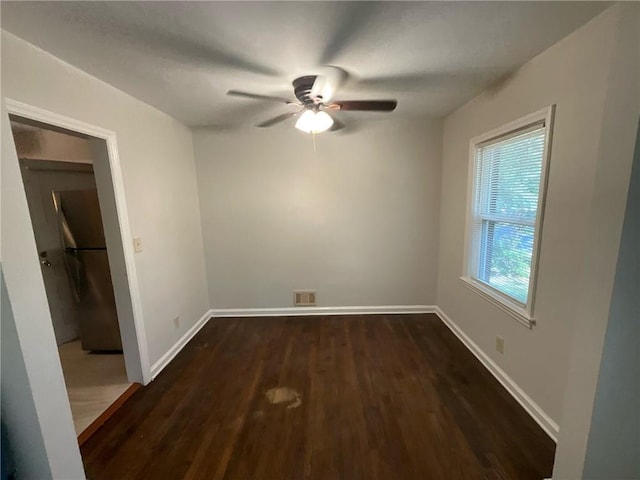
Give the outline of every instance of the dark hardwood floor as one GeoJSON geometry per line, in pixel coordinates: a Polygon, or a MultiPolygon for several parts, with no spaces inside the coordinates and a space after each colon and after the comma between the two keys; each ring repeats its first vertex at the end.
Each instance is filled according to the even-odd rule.
{"type": "Polygon", "coordinates": [[[153,383],[135,393],[82,448],[88,479],[240,479],[244,480],[325,479],[453,480],[490,479],[540,480],[551,475],[555,445],[537,425],[434,314],[411,315],[212,319],[153,383]]]}

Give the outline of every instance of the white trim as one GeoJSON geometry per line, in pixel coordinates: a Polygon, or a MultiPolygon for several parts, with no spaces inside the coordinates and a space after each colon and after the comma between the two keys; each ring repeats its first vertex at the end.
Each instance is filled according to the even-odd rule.
{"type": "Polygon", "coordinates": [[[447,327],[451,330],[485,367],[502,385],[548,435],[552,439],[557,442],[559,431],[559,425],[530,397],[470,338],[464,333],[460,327],[453,322],[440,308],[436,306],[434,311],[447,327]]]}
{"type": "Polygon", "coordinates": [[[131,300],[136,341],[140,357],[139,360],[143,384],[147,384],[152,379],[150,365],[140,292],[138,283],[129,223],[129,219],[126,205],[124,183],[120,163],[115,132],[21,102],[5,97],[4,101],[8,112],[12,114],[74,131],[105,140],[107,145],[111,178],[114,190],[117,214],[120,230],[123,250],[131,300]]]}
{"type": "Polygon", "coordinates": [[[534,236],[534,242],[532,256],[530,282],[528,294],[528,301],[527,312],[529,316],[533,318],[534,314],[539,258],[541,244],[540,240],[542,236],[548,183],[548,175],[551,153],[551,148],[553,136],[553,129],[555,114],[555,105],[551,105],[535,113],[542,115],[544,112],[546,134],[545,139],[543,154],[539,192],[539,202],[536,214],[536,226],[534,236]]]}
{"type": "Polygon", "coordinates": [[[68,129],[80,133],[100,138],[106,139],[116,135],[114,132],[97,126],[91,125],[81,121],[68,117],[31,105],[5,97],[5,103],[10,114],[21,116],[34,120],[68,129]]]}
{"type": "Polygon", "coordinates": [[[535,319],[529,316],[527,312],[522,306],[515,303],[509,297],[499,298],[503,295],[499,291],[495,291],[490,287],[474,279],[465,277],[459,277],[465,287],[488,301],[509,315],[528,328],[531,329],[536,323],[535,319]]]}
{"type": "MultiPolygon", "coordinates": [[[[467,205],[466,214],[462,279],[466,286],[506,312],[519,321],[530,327],[535,326],[534,312],[538,265],[548,178],[548,174],[555,108],[555,105],[550,105],[507,124],[472,138],[469,144],[469,155],[467,193],[467,205]],[[499,295],[492,289],[480,287],[474,276],[478,273],[473,270],[478,263],[478,252],[479,248],[473,234],[475,217],[479,217],[474,210],[476,202],[475,198],[476,158],[476,151],[478,147],[487,142],[524,129],[535,124],[543,124],[545,129],[545,135],[540,182],[538,207],[536,213],[534,237],[527,304],[522,308],[518,306],[514,307],[514,302],[509,299],[505,299],[505,295],[499,295]]],[[[519,224],[528,224],[519,220],[519,224]]]]}
{"type": "Polygon", "coordinates": [[[157,361],[151,366],[151,378],[155,379],[160,372],[169,364],[186,345],[201,329],[213,316],[212,310],[208,310],[201,318],[157,361]]]}
{"type": "Polygon", "coordinates": [[[540,122],[545,122],[545,127],[549,129],[550,125],[547,122],[551,120],[555,105],[551,105],[524,116],[518,119],[484,133],[476,136],[471,139],[471,144],[474,146],[490,140],[496,139],[512,132],[520,131],[522,129],[540,122]]]}
{"type": "Polygon", "coordinates": [[[352,315],[375,314],[400,314],[423,313],[431,313],[435,312],[437,307],[426,305],[399,305],[395,306],[347,306],[325,307],[294,307],[272,308],[248,308],[226,309],[212,309],[210,314],[214,317],[259,317],[282,316],[308,316],[331,315],[352,315]]]}

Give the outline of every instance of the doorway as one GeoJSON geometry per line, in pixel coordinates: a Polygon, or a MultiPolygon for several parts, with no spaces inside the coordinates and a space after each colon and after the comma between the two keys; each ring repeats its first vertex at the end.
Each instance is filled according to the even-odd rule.
{"type": "Polygon", "coordinates": [[[137,338],[126,338],[127,333],[135,332],[135,326],[126,323],[132,308],[131,299],[122,294],[122,286],[114,283],[112,271],[124,268],[117,241],[112,255],[113,240],[120,238],[120,230],[103,218],[118,218],[114,203],[109,201],[109,189],[105,189],[105,175],[100,182],[94,170],[109,172],[106,140],[14,115],[10,115],[12,133],[18,156],[49,308],[76,433],[81,443],[104,422],[114,408],[135,391],[141,381],[142,360],[140,354],[125,346],[139,343],[137,338]]]}

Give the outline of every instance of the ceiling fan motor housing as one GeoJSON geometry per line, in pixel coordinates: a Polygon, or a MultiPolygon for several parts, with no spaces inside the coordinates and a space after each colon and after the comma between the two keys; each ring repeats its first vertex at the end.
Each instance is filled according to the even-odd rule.
{"type": "Polygon", "coordinates": [[[318,76],[312,75],[310,76],[304,76],[297,78],[293,81],[294,93],[297,99],[301,102],[306,106],[312,106],[322,102],[322,97],[312,97],[311,94],[312,88],[317,77],[318,76]]]}
{"type": "MultiPolygon", "coordinates": [[[[320,132],[329,129],[335,131],[343,128],[343,124],[329,115],[326,111],[352,111],[391,112],[397,107],[397,100],[350,100],[332,101],[337,83],[332,84],[326,76],[320,75],[307,75],[298,77],[292,82],[297,102],[292,101],[287,97],[264,95],[236,90],[230,90],[226,93],[230,95],[258,100],[264,100],[302,107],[300,110],[279,115],[257,125],[259,127],[269,127],[295,116],[300,115],[299,123],[306,114],[307,121],[311,116],[315,119],[312,126],[308,121],[306,127],[299,129],[306,131],[307,126],[311,131],[320,132]]],[[[347,74],[343,71],[343,77],[347,74]]]]}

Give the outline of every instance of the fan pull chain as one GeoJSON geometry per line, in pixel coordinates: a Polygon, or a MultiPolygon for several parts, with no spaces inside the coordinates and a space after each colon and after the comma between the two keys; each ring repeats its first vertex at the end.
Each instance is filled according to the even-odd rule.
{"type": "Polygon", "coordinates": [[[315,154],[317,152],[316,148],[316,144],[315,133],[314,131],[311,132],[312,136],[313,144],[313,150],[315,154]]]}

